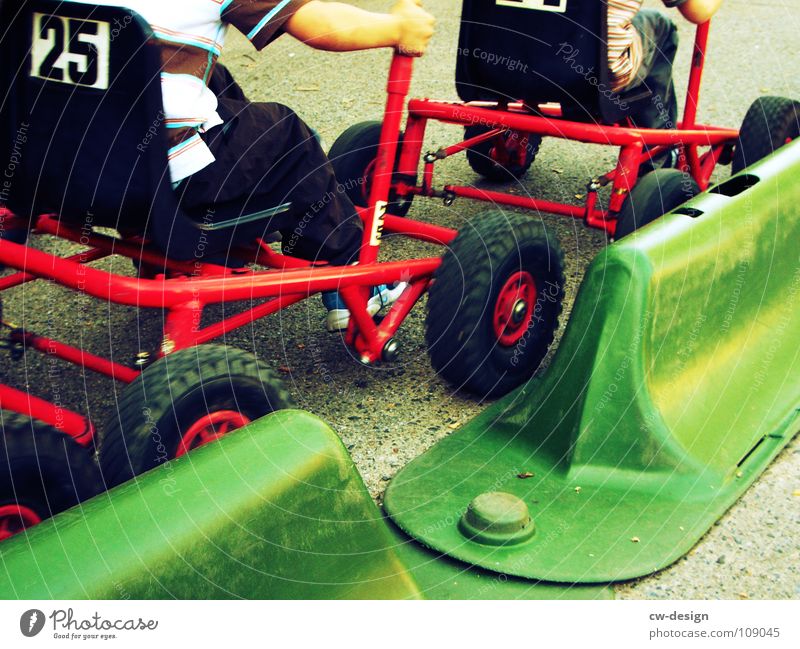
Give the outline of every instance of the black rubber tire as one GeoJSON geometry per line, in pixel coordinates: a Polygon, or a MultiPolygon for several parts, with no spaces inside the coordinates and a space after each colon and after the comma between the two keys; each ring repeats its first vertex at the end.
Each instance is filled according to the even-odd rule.
{"type": "Polygon", "coordinates": [[[462,228],[443,258],[429,291],[426,325],[426,339],[433,368],[455,388],[472,393],[480,398],[501,396],[525,382],[535,373],[553,341],[564,296],[564,255],[558,242],[542,225],[529,218],[494,210],[477,216],[462,228]],[[538,295],[534,309],[539,315],[526,329],[526,335],[514,346],[501,345],[492,323],[495,305],[501,289],[515,272],[526,270],[534,277],[538,295]]]}
{"type": "MultiPolygon", "coordinates": [[[[338,183],[343,186],[347,195],[355,206],[366,207],[368,203],[370,184],[370,179],[365,177],[366,170],[376,157],[383,123],[376,121],[366,121],[354,125],[345,130],[335,141],[329,151],[328,156],[334,169],[338,183]]],[[[388,214],[405,217],[412,206],[413,196],[398,198],[395,192],[390,191],[387,209],[388,214]]],[[[403,133],[398,134],[398,149],[395,162],[399,161],[400,150],[403,140],[403,133]]]]}
{"type": "Polygon", "coordinates": [[[748,110],[741,126],[739,138],[734,151],[732,163],[732,173],[735,174],[764,158],[791,140],[800,137],[800,102],[782,97],[766,96],[755,100],[748,110]]]}
{"type": "MultiPolygon", "coordinates": [[[[541,143],[541,137],[531,134],[528,141],[525,164],[502,165],[491,158],[491,151],[494,144],[491,140],[466,150],[467,159],[470,166],[475,172],[489,180],[497,182],[508,182],[523,177],[527,172],[533,163],[541,143]]],[[[489,131],[489,127],[478,125],[465,127],[465,139],[476,137],[489,131]]],[[[502,134],[506,140],[513,135],[511,131],[507,131],[502,134]]]]}
{"type": "Polygon", "coordinates": [[[156,361],[122,391],[116,411],[108,423],[99,451],[99,460],[104,480],[109,488],[126,481],[175,457],[182,437],[188,427],[202,415],[220,410],[235,410],[254,420],[273,411],[293,407],[293,402],[280,377],[252,354],[222,345],[203,345],[175,352],[156,361]]]}
{"type": "Polygon", "coordinates": [[[692,177],[676,169],[665,168],[653,170],[640,179],[626,198],[618,215],[614,237],[617,241],[648,224],[679,206],[700,193],[699,187],[692,177]]]}
{"type": "Polygon", "coordinates": [[[4,409],[0,415],[2,427],[2,442],[0,446],[0,505],[16,504],[29,507],[43,520],[71,507],[99,493],[101,489],[99,471],[90,450],[80,446],[70,437],[45,423],[4,409]]]}

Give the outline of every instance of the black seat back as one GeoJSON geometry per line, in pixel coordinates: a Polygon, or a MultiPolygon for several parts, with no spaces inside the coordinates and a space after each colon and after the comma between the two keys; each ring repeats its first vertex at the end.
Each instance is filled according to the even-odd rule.
{"type": "Polygon", "coordinates": [[[455,85],[463,101],[487,100],[504,102],[521,100],[533,107],[542,103],[559,102],[566,117],[584,120],[599,119],[607,123],[615,123],[629,110],[631,102],[644,100],[650,94],[643,90],[623,97],[611,91],[607,59],[607,3],[602,0],[463,0],[455,85]]]}
{"type": "Polygon", "coordinates": [[[170,182],[161,95],[159,50],[149,42],[151,32],[147,22],[128,9],[43,0],[26,0],[22,4],[5,1],[0,8],[4,33],[0,45],[0,68],[5,91],[0,106],[2,133],[0,143],[3,159],[15,160],[3,199],[11,210],[25,217],[52,211],[64,220],[82,226],[110,226],[125,232],[147,233],[165,251],[175,258],[190,258],[201,230],[180,211],[170,182]]]}

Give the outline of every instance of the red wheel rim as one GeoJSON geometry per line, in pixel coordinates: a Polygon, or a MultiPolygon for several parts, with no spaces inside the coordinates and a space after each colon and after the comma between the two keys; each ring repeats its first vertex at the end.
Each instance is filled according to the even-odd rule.
{"type": "Polygon", "coordinates": [[[489,156],[495,163],[501,166],[507,166],[511,164],[525,165],[526,151],[528,138],[515,131],[506,131],[497,135],[490,150],[489,156]]]}
{"type": "Polygon", "coordinates": [[[229,410],[220,410],[203,416],[190,426],[179,443],[176,453],[176,457],[180,457],[191,450],[212,442],[232,431],[248,424],[251,420],[240,412],[229,410]]]}
{"type": "Polygon", "coordinates": [[[512,275],[505,283],[499,293],[495,306],[493,317],[493,328],[498,341],[502,346],[511,346],[517,343],[525,334],[532,322],[537,295],[536,284],[532,275],[526,271],[521,271],[512,275]]]}
{"type": "Polygon", "coordinates": [[[42,519],[36,512],[29,508],[24,506],[13,504],[15,505],[0,505],[0,541],[4,540],[19,533],[28,528],[40,523],[42,519]]]}

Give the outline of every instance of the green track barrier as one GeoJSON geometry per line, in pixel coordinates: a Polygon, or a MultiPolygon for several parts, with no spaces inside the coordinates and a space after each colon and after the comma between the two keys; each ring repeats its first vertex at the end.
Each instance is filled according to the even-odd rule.
{"type": "Polygon", "coordinates": [[[321,420],[300,411],[280,411],[66,512],[0,545],[0,599],[237,598],[281,599],[396,598],[609,598],[609,588],[552,585],[505,577],[443,558],[416,545],[386,521],[367,493],[359,474],[337,436],[321,420]]]}
{"type": "Polygon", "coordinates": [[[604,582],[636,577],[659,570],[683,556],[759,475],[800,428],[800,142],[789,145],[767,159],[600,253],[588,270],[560,347],[547,373],[497,403],[403,469],[388,487],[384,505],[392,518],[405,532],[441,553],[509,575],[568,582],[604,582]]]}

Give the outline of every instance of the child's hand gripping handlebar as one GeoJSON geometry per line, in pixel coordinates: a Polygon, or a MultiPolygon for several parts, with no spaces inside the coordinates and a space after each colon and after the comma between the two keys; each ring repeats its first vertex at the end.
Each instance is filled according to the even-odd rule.
{"type": "Polygon", "coordinates": [[[398,0],[391,10],[391,14],[397,19],[398,29],[396,44],[396,51],[400,54],[407,56],[415,57],[423,55],[434,32],[435,19],[432,15],[423,9],[421,0],[398,0]]]}

